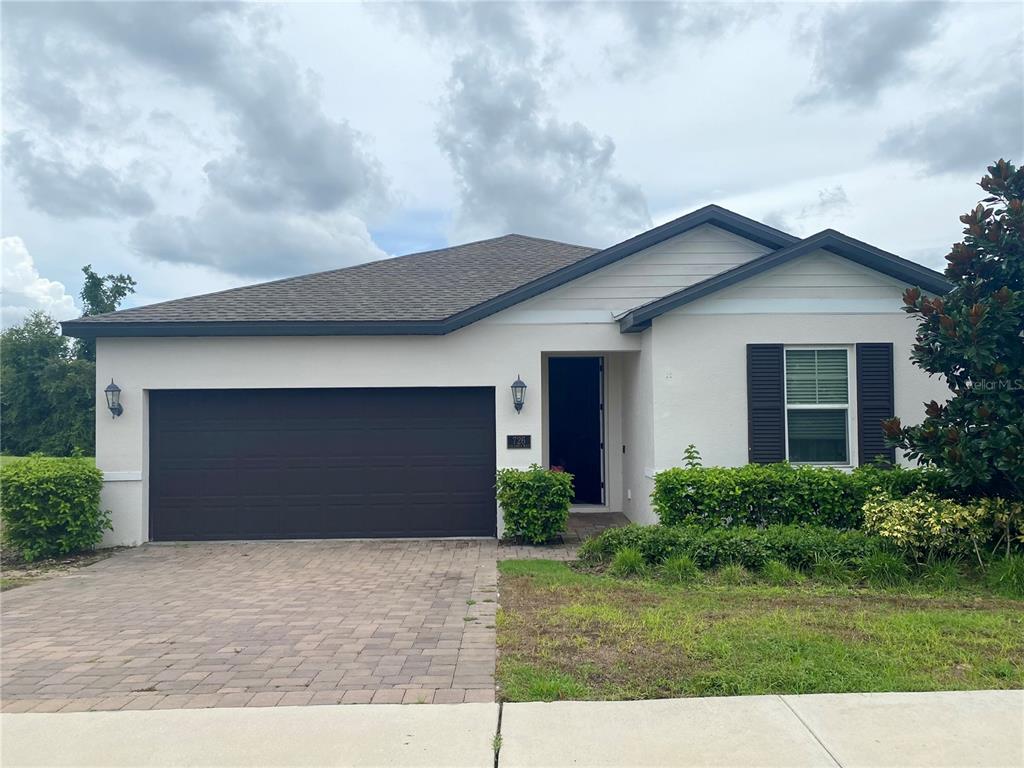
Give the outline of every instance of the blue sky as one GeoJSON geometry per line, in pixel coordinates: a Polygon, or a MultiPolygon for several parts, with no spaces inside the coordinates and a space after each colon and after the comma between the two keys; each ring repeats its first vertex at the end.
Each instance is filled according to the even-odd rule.
{"type": "Polygon", "coordinates": [[[1024,6],[1017,3],[724,4],[625,3],[219,4],[149,2],[104,4],[4,3],[3,322],[7,324],[40,307],[63,319],[74,316],[83,263],[105,272],[130,272],[140,284],[131,304],[145,303],[513,232],[604,246],[712,201],[803,236],[830,226],[936,268],[961,229],[956,217],[980,197],[975,184],[988,162],[1002,156],[1021,162],[1024,145],[1024,6]]]}

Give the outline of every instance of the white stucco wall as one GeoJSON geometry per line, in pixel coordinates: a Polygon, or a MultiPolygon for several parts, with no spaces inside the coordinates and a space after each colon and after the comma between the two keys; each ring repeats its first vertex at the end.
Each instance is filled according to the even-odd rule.
{"type": "Polygon", "coordinates": [[[623,376],[623,443],[626,451],[622,454],[623,488],[622,511],[634,522],[651,522],[653,518],[649,496],[653,489],[654,447],[653,412],[652,406],[653,394],[651,343],[652,333],[641,333],[641,351],[625,356],[623,376]]]}
{"type": "MultiPolygon", "coordinates": [[[[148,540],[148,449],[146,393],[152,389],[489,386],[495,387],[496,448],[498,466],[525,467],[534,462],[542,463],[545,441],[542,414],[542,358],[544,353],[581,353],[606,354],[639,349],[641,337],[621,334],[615,322],[596,325],[529,325],[477,324],[445,336],[358,337],[108,338],[98,340],[97,369],[97,467],[108,473],[140,473],[141,479],[105,483],[104,502],[114,513],[115,530],[105,539],[105,544],[135,544],[148,540]],[[102,388],[113,378],[122,389],[123,415],[113,420],[104,406],[102,388]],[[509,386],[518,373],[528,385],[526,406],[519,415],[513,408],[509,386]],[[506,434],[532,434],[531,450],[508,450],[506,434]]],[[[614,480],[608,490],[609,500],[621,499],[621,488],[614,480]]],[[[618,390],[620,378],[615,370],[610,373],[613,393],[618,390]]]]}
{"type": "Polygon", "coordinates": [[[751,260],[768,252],[769,248],[711,225],[706,224],[645,249],[603,268],[520,304],[496,316],[491,322],[608,322],[611,317],[674,292],[751,260]]]}
{"type": "MultiPolygon", "coordinates": [[[[747,408],[746,345],[752,343],[849,347],[851,382],[855,381],[855,343],[888,342],[894,344],[894,396],[896,415],[910,425],[923,419],[923,401],[948,399],[949,391],[942,379],[930,377],[909,362],[917,323],[900,310],[903,284],[832,255],[820,252],[660,316],[644,335],[650,334],[653,402],[653,470],[680,465],[685,447],[692,442],[701,452],[705,465],[739,466],[747,463],[747,408]]],[[[851,467],[858,463],[855,415],[850,422],[851,467]]],[[[635,518],[640,522],[654,522],[650,506],[635,518]]],[[[852,385],[850,412],[856,414],[856,385],[852,385]]]]}
{"type": "MultiPolygon", "coordinates": [[[[687,444],[695,443],[707,465],[737,466],[747,463],[747,407],[746,344],[751,343],[781,343],[789,345],[850,346],[865,342],[891,342],[894,346],[894,389],[896,413],[906,424],[918,423],[923,417],[922,401],[946,399],[950,391],[940,379],[930,378],[908,361],[916,324],[905,315],[836,315],[811,317],[799,315],[725,316],[666,316],[655,321],[654,388],[655,416],[653,428],[657,469],[679,465],[687,444]]],[[[852,464],[856,464],[856,420],[852,419],[850,439],[852,464]]],[[[855,350],[850,356],[850,378],[855,379],[855,350]]],[[[856,413],[856,390],[852,386],[851,413],[856,413]]]]}
{"type": "MultiPolygon", "coordinates": [[[[546,463],[544,360],[549,354],[603,354],[606,362],[606,495],[610,511],[623,511],[635,522],[654,522],[649,496],[655,471],[679,464],[687,443],[696,444],[708,465],[741,465],[747,462],[746,344],[853,345],[861,341],[894,343],[896,413],[908,424],[921,420],[921,402],[949,396],[942,380],[930,379],[908,362],[916,324],[900,311],[901,283],[828,253],[818,252],[663,315],[645,333],[621,334],[612,313],[638,289],[659,295],[760,254],[764,248],[706,226],[563,287],[446,336],[127,338],[99,339],[97,357],[97,465],[109,475],[102,497],[114,514],[115,530],[104,539],[106,544],[136,544],[148,540],[148,391],[159,389],[488,386],[495,389],[496,449],[498,467],[546,463]],[[123,416],[113,420],[104,406],[102,389],[113,378],[122,389],[123,416]],[[528,386],[526,408],[516,414],[508,386],[520,374],[528,386]],[[507,450],[507,434],[531,434],[532,449],[507,450]],[[616,291],[617,280],[630,291],[616,291]]],[[[853,419],[850,438],[856,463],[856,423],[853,419]]]]}

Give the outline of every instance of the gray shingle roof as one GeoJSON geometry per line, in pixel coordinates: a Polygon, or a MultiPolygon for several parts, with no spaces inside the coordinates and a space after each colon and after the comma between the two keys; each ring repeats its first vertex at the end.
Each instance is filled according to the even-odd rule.
{"type": "MultiPolygon", "coordinates": [[[[63,333],[72,336],[205,336],[429,334],[446,334],[706,223],[789,254],[801,239],[713,204],[708,205],[602,250],[519,235],[512,235],[320,273],[146,306],[62,323],[63,333]]],[[[640,307],[622,322],[623,331],[646,328],[641,321],[631,326],[640,307]]],[[[707,289],[717,278],[712,278],[677,294],[707,289]]],[[[674,294],[645,306],[650,309],[678,297],[674,294]]],[[[750,263],[768,265],[772,253],[750,263]]],[[[898,258],[885,253],[887,265],[898,258]]]]}
{"type": "Polygon", "coordinates": [[[440,321],[523,286],[594,254],[596,249],[514,234],[467,244],[371,262],[365,264],[128,309],[67,322],[63,325],[68,335],[103,333],[99,326],[130,324],[279,323],[426,323],[440,321]]]}

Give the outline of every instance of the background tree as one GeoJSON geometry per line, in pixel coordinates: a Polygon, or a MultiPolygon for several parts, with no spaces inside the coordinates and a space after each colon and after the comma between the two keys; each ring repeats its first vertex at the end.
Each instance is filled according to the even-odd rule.
{"type": "MultiPolygon", "coordinates": [[[[3,453],[23,455],[35,452],[58,456],[80,453],[92,456],[95,448],[95,406],[101,395],[96,391],[95,342],[78,339],[74,342],[60,335],[59,324],[47,314],[36,311],[19,324],[0,333],[0,433],[3,453]]],[[[83,269],[85,280],[80,294],[85,316],[115,311],[126,296],[134,292],[135,281],[126,274],[98,276],[88,264],[83,269]]]]}
{"type": "Polygon", "coordinates": [[[943,297],[928,297],[915,287],[904,293],[904,310],[920,319],[911,361],[930,374],[942,374],[951,388],[951,398],[944,405],[934,401],[926,405],[924,421],[919,426],[903,427],[897,417],[883,424],[891,442],[909,452],[910,457],[945,468],[958,486],[984,495],[1024,498],[1024,202],[1024,170],[1000,159],[981,180],[980,185],[989,195],[975,209],[959,218],[965,224],[963,241],[952,246],[945,274],[955,287],[943,297]]]}
{"type": "Polygon", "coordinates": [[[43,380],[43,391],[51,406],[51,423],[47,428],[47,446],[42,452],[52,455],[66,456],[79,454],[91,456],[95,454],[95,411],[97,400],[104,400],[105,396],[97,391],[95,363],[81,358],[72,358],[62,361],[53,367],[43,380]]]}
{"type": "Polygon", "coordinates": [[[54,319],[42,312],[35,312],[19,325],[4,330],[0,338],[3,353],[0,362],[0,429],[5,454],[22,454],[39,452],[55,455],[68,455],[77,450],[87,454],[93,452],[94,438],[91,420],[92,393],[95,389],[95,375],[92,363],[74,360],[71,349],[54,319]]]}
{"type": "MultiPolygon", "coordinates": [[[[116,311],[125,297],[135,291],[136,281],[128,274],[109,274],[102,277],[92,270],[91,265],[86,265],[81,269],[85,276],[80,295],[84,317],[116,311]]],[[[78,339],[76,345],[79,358],[95,361],[95,339],[78,339]]]]}

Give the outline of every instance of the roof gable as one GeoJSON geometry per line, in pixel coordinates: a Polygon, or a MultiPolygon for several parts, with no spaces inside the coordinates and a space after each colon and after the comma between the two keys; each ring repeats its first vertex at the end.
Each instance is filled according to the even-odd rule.
{"type": "Polygon", "coordinates": [[[932,293],[946,293],[952,286],[942,275],[935,271],[833,230],[829,229],[676,292],[632,310],[620,319],[620,329],[624,332],[638,332],[650,327],[652,320],[665,313],[818,250],[824,250],[911,285],[917,285],[932,293]]]}
{"type": "Polygon", "coordinates": [[[505,323],[544,317],[544,322],[576,322],[587,316],[590,322],[612,322],[626,312],[763,255],[774,249],[709,224],[702,224],[617,260],[612,263],[540,294],[486,319],[505,323]]]}

